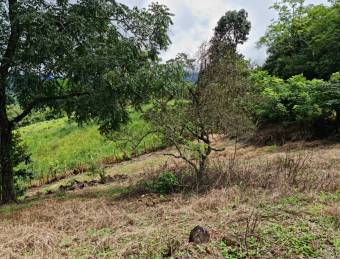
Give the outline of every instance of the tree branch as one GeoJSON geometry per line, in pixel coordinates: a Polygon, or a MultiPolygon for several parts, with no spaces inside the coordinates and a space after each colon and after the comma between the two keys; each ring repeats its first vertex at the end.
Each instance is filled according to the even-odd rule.
{"type": "Polygon", "coordinates": [[[218,148],[210,147],[212,151],[219,152],[221,152],[225,150],[225,148],[218,148]]]}
{"type": "Polygon", "coordinates": [[[170,156],[171,156],[177,159],[181,159],[188,163],[189,165],[193,167],[196,172],[198,171],[196,164],[194,163],[184,156],[180,155],[179,156],[174,154],[168,153],[167,153],[163,155],[170,156]]]}
{"type": "Polygon", "coordinates": [[[88,92],[81,92],[79,93],[72,93],[67,95],[55,96],[44,97],[38,98],[32,101],[26,108],[23,112],[14,118],[9,122],[13,125],[14,125],[19,122],[32,112],[31,111],[35,108],[40,104],[45,103],[51,101],[63,100],[71,98],[84,96],[86,95],[90,95],[90,93],[88,92]]]}

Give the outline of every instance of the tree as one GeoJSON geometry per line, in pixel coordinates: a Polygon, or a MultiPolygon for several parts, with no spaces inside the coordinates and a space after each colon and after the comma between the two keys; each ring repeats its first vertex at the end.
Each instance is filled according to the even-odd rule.
{"type": "MultiPolygon", "coordinates": [[[[248,35],[251,27],[251,23],[247,20],[248,14],[244,9],[237,11],[229,11],[225,13],[225,15],[220,18],[214,30],[214,35],[210,43],[214,46],[211,48],[216,50],[223,46],[227,48],[231,49],[236,52],[236,49],[239,44],[243,44],[248,38],[248,35]]],[[[223,49],[218,50],[224,52],[223,49]]]]}
{"type": "Polygon", "coordinates": [[[304,6],[304,0],[283,0],[271,6],[279,13],[279,18],[270,25],[265,34],[258,43],[259,46],[267,46],[268,57],[264,65],[264,69],[268,70],[270,74],[286,79],[298,74],[303,73],[307,79],[319,78],[328,80],[331,75],[339,70],[340,64],[340,44],[338,39],[340,38],[340,28],[339,30],[340,19],[339,10],[340,6],[338,1],[334,1],[330,2],[330,6],[319,5],[313,6],[314,5],[304,6]]]}
{"type": "Polygon", "coordinates": [[[160,51],[166,49],[170,42],[167,32],[171,23],[171,14],[166,6],[152,3],[148,9],[131,8],[112,0],[81,0],[75,1],[61,0],[55,1],[33,0],[0,0],[0,7],[0,149],[1,191],[1,200],[5,203],[15,200],[13,181],[13,133],[19,122],[34,110],[43,109],[49,107],[55,110],[63,110],[80,123],[97,122],[103,132],[116,128],[128,119],[126,105],[137,105],[147,99],[149,93],[162,83],[153,86],[152,78],[158,60],[157,56],[160,51]],[[20,105],[22,112],[13,118],[8,116],[8,105],[13,99],[20,105]]]}
{"type": "MultiPolygon", "coordinates": [[[[187,81],[167,88],[167,90],[153,97],[151,108],[146,111],[144,115],[146,119],[152,124],[152,130],[156,132],[163,140],[168,145],[174,147],[177,152],[166,154],[176,158],[184,160],[195,172],[199,183],[202,183],[206,174],[206,169],[208,158],[211,152],[220,150],[213,146],[212,139],[212,134],[217,133],[218,130],[210,119],[209,114],[205,112],[207,98],[201,98],[197,87],[193,85],[191,81],[187,81]]],[[[181,53],[174,59],[168,61],[165,67],[181,71],[184,78],[186,71],[193,67],[193,60],[189,59],[187,55],[181,53]]]]}
{"type": "MultiPolygon", "coordinates": [[[[217,134],[237,138],[243,136],[251,130],[253,126],[247,110],[251,87],[248,80],[248,63],[236,51],[237,45],[243,43],[249,31],[250,23],[243,19],[246,15],[245,10],[239,12],[242,18],[240,23],[248,26],[229,25],[225,23],[225,16],[220,19],[224,21],[219,23],[210,44],[203,44],[200,50],[198,63],[200,63],[199,79],[196,85],[188,82],[172,88],[154,99],[153,106],[147,117],[153,126],[170,145],[174,146],[177,152],[170,155],[185,161],[195,171],[199,184],[208,176],[206,174],[210,153],[223,150],[214,145],[213,136],[217,134]]],[[[182,54],[170,62],[174,66],[184,67],[184,71],[189,70],[193,63],[186,55],[182,54]]],[[[233,16],[238,12],[227,12],[226,17],[233,16]]]]}

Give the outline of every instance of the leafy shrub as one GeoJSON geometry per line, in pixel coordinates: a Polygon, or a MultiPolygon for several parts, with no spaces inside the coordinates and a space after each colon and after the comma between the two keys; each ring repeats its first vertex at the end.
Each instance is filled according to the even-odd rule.
{"type": "Polygon", "coordinates": [[[33,171],[28,168],[23,169],[15,170],[14,183],[16,196],[19,197],[23,196],[27,190],[28,188],[29,183],[33,178],[33,171]]]}
{"type": "MultiPolygon", "coordinates": [[[[27,151],[27,147],[21,142],[20,134],[16,132],[13,136],[13,145],[11,155],[13,160],[14,166],[14,180],[15,192],[18,197],[23,196],[28,187],[29,181],[33,179],[33,172],[30,166],[31,161],[30,156],[27,151]]],[[[0,197],[1,195],[1,187],[0,189],[0,197]]],[[[0,186],[1,184],[1,177],[0,179],[0,186]]],[[[1,172],[1,166],[0,169],[1,172]]]]}
{"type": "Polygon", "coordinates": [[[286,81],[278,77],[269,75],[267,71],[256,71],[251,74],[251,79],[260,95],[260,98],[253,103],[254,111],[254,119],[259,122],[260,128],[265,128],[272,125],[285,127],[285,128],[293,126],[301,127],[301,129],[325,128],[330,125],[334,128],[339,127],[340,119],[340,73],[334,73],[329,81],[325,81],[316,79],[312,80],[308,80],[301,75],[297,75],[290,78],[286,81]]]}
{"type": "Polygon", "coordinates": [[[252,74],[251,78],[260,92],[262,98],[255,106],[255,116],[259,119],[261,123],[279,123],[286,126],[297,123],[301,123],[312,122],[321,116],[322,111],[317,98],[320,85],[324,85],[325,82],[321,80],[307,80],[301,75],[294,76],[286,81],[275,76],[271,76],[265,71],[259,71],[252,74]]]}
{"type": "Polygon", "coordinates": [[[22,143],[21,140],[19,133],[16,133],[13,138],[14,144],[12,155],[15,167],[14,172],[14,180],[15,192],[17,196],[18,197],[23,196],[26,191],[28,187],[29,182],[33,179],[33,171],[31,167],[31,161],[30,154],[28,154],[27,150],[27,146],[22,143]]]}
{"type": "Polygon", "coordinates": [[[100,183],[105,184],[107,180],[107,177],[106,172],[103,167],[98,165],[97,163],[93,162],[92,162],[89,169],[92,174],[99,177],[99,179],[100,183]]]}
{"type": "Polygon", "coordinates": [[[146,183],[146,186],[150,191],[162,194],[168,194],[175,191],[175,190],[178,186],[179,185],[178,180],[175,174],[171,172],[167,171],[163,172],[162,172],[156,180],[149,182],[146,183]]]}

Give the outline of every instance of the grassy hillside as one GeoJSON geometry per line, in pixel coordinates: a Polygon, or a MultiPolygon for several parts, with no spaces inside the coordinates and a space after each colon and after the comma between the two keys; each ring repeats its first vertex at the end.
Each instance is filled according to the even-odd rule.
{"type": "MultiPolygon", "coordinates": [[[[133,155],[133,144],[124,139],[136,139],[141,138],[144,134],[150,130],[149,125],[142,119],[138,113],[131,113],[131,122],[122,128],[118,134],[119,140],[114,135],[115,140],[110,140],[100,135],[97,125],[89,125],[80,127],[74,122],[70,122],[65,118],[36,123],[22,128],[20,130],[23,140],[27,146],[33,162],[32,165],[36,178],[42,178],[76,168],[83,167],[92,163],[103,162],[110,163],[118,161],[133,155]]],[[[134,155],[142,154],[147,150],[152,150],[160,147],[162,143],[158,137],[154,135],[149,135],[138,146],[134,155]]]]}
{"type": "Polygon", "coordinates": [[[288,144],[282,147],[267,147],[257,148],[250,146],[245,146],[238,149],[237,161],[227,159],[234,154],[234,144],[230,142],[225,144],[226,150],[213,155],[212,162],[218,163],[209,172],[210,180],[216,179],[210,190],[199,194],[194,191],[185,191],[166,195],[157,193],[147,192],[136,193],[132,192],[139,182],[148,181],[165,170],[179,169],[180,174],[184,174],[182,168],[164,156],[170,150],[155,152],[115,165],[107,170],[107,175],[111,176],[111,181],[105,184],[90,185],[93,178],[84,179],[84,175],[78,175],[34,190],[37,194],[21,204],[0,206],[0,258],[164,258],[166,254],[172,258],[214,259],[220,258],[339,258],[340,252],[340,206],[339,179],[340,165],[340,144],[326,145],[315,142],[307,146],[297,143],[288,144]],[[210,233],[210,242],[198,245],[188,242],[190,231],[197,225],[205,226],[210,233]],[[66,190],[61,187],[74,182],[75,188],[66,190]],[[164,167],[165,161],[169,167],[164,167]]]}

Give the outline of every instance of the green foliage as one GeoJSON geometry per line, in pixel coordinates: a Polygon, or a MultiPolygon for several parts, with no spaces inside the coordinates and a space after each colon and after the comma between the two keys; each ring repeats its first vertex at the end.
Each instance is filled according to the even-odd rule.
{"type": "Polygon", "coordinates": [[[26,191],[28,187],[29,182],[33,179],[33,173],[30,154],[28,153],[28,149],[26,145],[25,145],[21,142],[21,138],[18,132],[14,135],[14,150],[13,159],[15,168],[14,171],[14,180],[15,194],[19,197],[23,196],[26,191]]]}
{"type": "Polygon", "coordinates": [[[162,172],[156,180],[149,182],[146,183],[146,187],[153,192],[159,193],[162,194],[168,194],[174,192],[178,187],[179,183],[177,177],[172,172],[166,171],[164,172],[162,172]]]}
{"type": "Polygon", "coordinates": [[[238,250],[235,248],[229,247],[223,242],[221,242],[220,245],[221,255],[222,253],[223,258],[228,259],[233,259],[244,258],[244,256],[239,254],[238,250]]]}
{"type": "Polygon", "coordinates": [[[269,153],[276,152],[278,150],[278,146],[275,144],[271,145],[270,145],[266,147],[267,152],[271,152],[269,153]]]}
{"type": "Polygon", "coordinates": [[[229,11],[224,14],[219,20],[214,30],[215,31],[214,36],[211,41],[213,45],[222,43],[230,47],[236,51],[237,45],[242,44],[248,39],[248,35],[251,27],[251,23],[247,19],[249,14],[243,9],[237,11],[229,11]]]}
{"type": "Polygon", "coordinates": [[[96,163],[97,162],[93,161],[90,163],[90,167],[89,170],[94,176],[98,176],[99,178],[100,183],[105,184],[106,182],[107,177],[106,176],[106,172],[104,168],[96,163]]]}
{"type": "Polygon", "coordinates": [[[322,117],[322,110],[318,99],[318,95],[320,90],[324,84],[324,81],[320,80],[314,80],[310,81],[305,79],[302,75],[294,76],[285,81],[277,77],[268,75],[268,73],[264,71],[259,71],[252,73],[251,78],[257,88],[260,92],[261,97],[260,101],[256,104],[254,109],[256,118],[263,124],[280,124],[284,126],[306,124],[304,125],[309,125],[322,117]]]}
{"type": "Polygon", "coordinates": [[[315,123],[327,118],[333,118],[340,115],[335,112],[340,108],[338,99],[340,90],[339,83],[339,73],[335,73],[328,82],[321,80],[308,80],[301,75],[293,76],[286,81],[274,76],[270,76],[266,71],[257,71],[252,73],[251,78],[257,89],[260,93],[261,97],[254,106],[255,117],[259,121],[261,125],[272,124],[280,125],[284,126],[301,125],[312,127],[315,123]]]}
{"type": "MultiPolygon", "coordinates": [[[[126,105],[130,103],[139,103],[147,98],[146,91],[152,84],[152,67],[157,65],[157,56],[160,51],[166,49],[170,43],[167,33],[169,27],[172,23],[170,11],[166,6],[153,3],[146,9],[130,8],[125,5],[110,1],[64,1],[54,2],[29,0],[24,3],[19,2],[15,5],[9,4],[1,4],[5,11],[10,8],[14,9],[13,13],[7,13],[2,21],[0,35],[2,40],[10,37],[9,25],[21,28],[16,31],[19,35],[15,42],[2,42],[0,49],[6,48],[9,43],[16,52],[11,61],[11,68],[5,77],[7,93],[12,92],[25,116],[34,109],[49,107],[66,111],[69,116],[73,116],[80,123],[94,120],[101,124],[103,130],[115,129],[128,119],[126,105]]],[[[13,119],[17,124],[23,117],[17,116],[13,119]]],[[[0,52],[0,60],[4,54],[0,52]]]]}
{"type": "MultiPolygon", "coordinates": [[[[16,195],[19,197],[23,195],[27,189],[29,181],[33,180],[33,171],[32,171],[30,154],[28,152],[28,147],[21,142],[21,136],[17,131],[13,136],[13,146],[11,154],[12,160],[14,164],[15,168],[14,173],[14,186],[16,195]]],[[[0,179],[0,187],[1,185],[1,177],[0,179]]],[[[1,187],[0,189],[0,195],[1,193],[1,187]]],[[[1,171],[1,165],[0,168],[1,171]]]]}
{"type": "MultiPolygon", "coordinates": [[[[55,119],[60,118],[65,116],[65,114],[52,110],[49,108],[45,108],[47,109],[38,110],[33,112],[18,123],[18,126],[21,127],[36,123],[55,119]]],[[[7,106],[7,111],[9,119],[12,119],[19,115],[19,114],[23,112],[19,105],[14,104],[7,106]]]]}
{"type": "Polygon", "coordinates": [[[268,57],[263,68],[269,71],[269,73],[286,79],[301,73],[309,79],[318,78],[327,79],[340,68],[340,44],[339,40],[340,36],[340,29],[339,25],[340,21],[340,6],[338,1],[333,1],[329,6],[319,5],[312,5],[304,6],[304,0],[283,0],[274,4],[272,8],[278,12],[279,18],[270,25],[267,30],[265,36],[260,39],[259,45],[267,45],[268,57]]]}
{"type": "MultiPolygon", "coordinates": [[[[340,112],[340,72],[339,72],[332,74],[332,75],[329,81],[324,85],[320,85],[319,90],[319,97],[322,107],[331,111],[330,112],[334,111],[339,112],[340,112]]],[[[340,119],[340,114],[337,114],[339,117],[340,119]]]]}
{"type": "Polygon", "coordinates": [[[272,238],[276,241],[281,243],[283,245],[287,246],[288,250],[286,254],[290,256],[295,255],[302,255],[308,257],[316,257],[319,255],[319,251],[312,245],[313,241],[317,239],[317,237],[314,233],[310,231],[309,227],[305,224],[302,223],[298,225],[292,225],[288,227],[284,227],[278,224],[272,224],[268,226],[262,230],[262,234],[272,238]]]}
{"type": "Polygon", "coordinates": [[[336,251],[337,254],[340,254],[340,235],[336,236],[338,237],[335,237],[333,241],[336,251]]]}
{"type": "Polygon", "coordinates": [[[130,8],[126,5],[111,0],[87,0],[71,1],[67,0],[53,1],[36,0],[18,1],[0,1],[0,125],[1,141],[0,148],[3,180],[2,184],[3,194],[1,198],[6,203],[15,200],[13,188],[13,165],[10,155],[12,147],[10,134],[33,110],[44,110],[47,106],[54,111],[63,112],[82,125],[95,122],[103,132],[117,129],[129,119],[128,107],[132,105],[138,107],[148,100],[151,91],[157,91],[172,80],[182,80],[181,73],[168,77],[165,82],[160,81],[158,66],[163,69],[165,65],[160,65],[158,55],[170,45],[170,40],[167,34],[169,28],[172,23],[171,14],[166,6],[151,2],[148,8],[130,8]],[[20,106],[20,113],[8,118],[8,107],[14,103],[20,106]]]}

